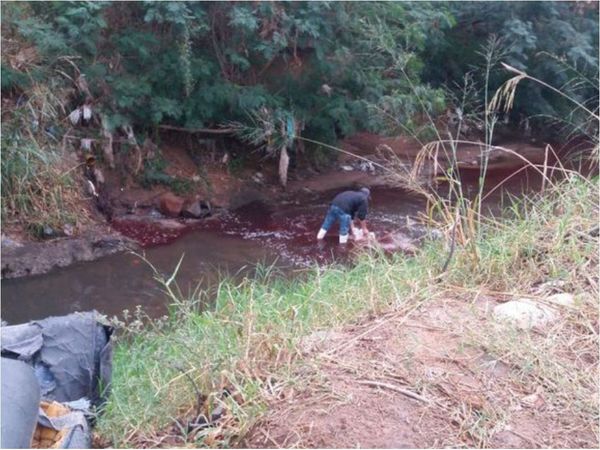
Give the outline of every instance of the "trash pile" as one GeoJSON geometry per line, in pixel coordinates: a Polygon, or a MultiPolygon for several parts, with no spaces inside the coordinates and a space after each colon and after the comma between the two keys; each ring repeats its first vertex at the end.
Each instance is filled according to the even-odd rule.
{"type": "Polygon", "coordinates": [[[90,421],[93,417],[93,411],[105,401],[110,386],[112,363],[111,327],[101,324],[99,314],[94,311],[46,319],[18,325],[1,327],[1,448],[91,448],[90,421]]]}

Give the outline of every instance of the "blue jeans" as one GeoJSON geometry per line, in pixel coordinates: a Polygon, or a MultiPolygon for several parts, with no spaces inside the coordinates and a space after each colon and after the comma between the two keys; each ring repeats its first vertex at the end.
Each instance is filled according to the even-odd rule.
{"type": "Polygon", "coordinates": [[[331,205],[327,213],[321,228],[328,231],[337,219],[340,224],[340,236],[344,236],[349,234],[350,227],[351,221],[351,216],[335,205],[331,205]]]}

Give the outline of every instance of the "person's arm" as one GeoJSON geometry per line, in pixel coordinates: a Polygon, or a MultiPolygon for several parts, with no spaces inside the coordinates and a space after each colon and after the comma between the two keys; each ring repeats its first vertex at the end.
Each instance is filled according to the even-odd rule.
{"type": "Polygon", "coordinates": [[[367,222],[365,218],[365,220],[361,220],[359,219],[358,221],[361,228],[365,237],[368,236],[369,231],[367,227],[367,222]]]}
{"type": "Polygon", "coordinates": [[[363,232],[366,238],[366,235],[367,237],[369,232],[368,230],[366,221],[366,217],[368,210],[368,204],[366,198],[360,205],[356,213],[356,217],[363,232]]]}

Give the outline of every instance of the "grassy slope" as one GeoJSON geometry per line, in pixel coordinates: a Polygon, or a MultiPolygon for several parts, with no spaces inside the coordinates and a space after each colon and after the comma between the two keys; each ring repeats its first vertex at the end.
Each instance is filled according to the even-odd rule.
{"type": "Polygon", "coordinates": [[[554,387],[561,411],[597,421],[598,285],[598,238],[589,234],[598,223],[598,178],[588,182],[577,178],[564,182],[557,188],[513,208],[510,219],[482,224],[482,233],[473,246],[458,247],[450,270],[441,278],[436,278],[447,254],[441,242],[428,242],[414,258],[365,254],[352,269],[335,267],[316,269],[302,280],[284,280],[267,275],[235,285],[227,281],[221,285],[215,307],[208,311],[198,313],[191,302],[178,302],[170,319],[124,333],[115,351],[112,394],[98,425],[98,436],[116,446],[183,445],[186,439],[196,444],[213,446],[234,445],[265,410],[265,399],[274,382],[291,386],[295,383],[294,364],[301,356],[298,345],[301,338],[317,330],[334,327],[392,310],[413,314],[421,303],[434,300],[442,292],[465,289],[501,292],[518,296],[532,292],[535,283],[558,279],[564,283],[562,290],[576,294],[578,307],[547,336],[540,338],[529,332],[520,333],[518,340],[508,327],[492,327],[488,330],[469,330],[493,353],[522,370],[523,381],[534,378],[554,387]],[[222,400],[228,412],[216,427],[206,429],[192,436],[186,436],[186,419],[194,415],[198,393],[202,392],[203,412],[212,409],[224,387],[234,394],[222,400]],[[581,354],[594,359],[582,369],[581,354]]]}

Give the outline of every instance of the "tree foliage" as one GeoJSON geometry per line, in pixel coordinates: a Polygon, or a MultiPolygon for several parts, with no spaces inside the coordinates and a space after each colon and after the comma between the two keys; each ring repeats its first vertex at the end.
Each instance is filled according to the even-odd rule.
{"type": "MultiPolygon", "coordinates": [[[[598,108],[598,4],[594,2],[564,2],[536,1],[532,2],[457,2],[449,4],[451,14],[456,20],[456,25],[445,32],[441,38],[430,39],[423,54],[425,67],[422,73],[422,80],[436,86],[449,85],[464,77],[468,73],[481,79],[482,49],[490,35],[495,35],[502,43],[502,61],[552,85],[574,99],[588,104],[592,110],[598,108]]],[[[562,118],[568,121],[579,122],[571,115],[578,114],[564,98],[532,82],[518,92],[511,115],[514,123],[530,118],[539,128],[548,126],[547,118],[562,118]]],[[[489,87],[494,92],[509,76],[505,70],[495,70],[490,74],[489,87]]]]}
{"type": "MultiPolygon", "coordinates": [[[[212,128],[231,121],[245,122],[251,114],[264,109],[292,115],[303,124],[303,134],[310,138],[330,142],[359,130],[396,133],[384,118],[388,116],[408,130],[416,130],[424,112],[442,113],[447,99],[443,88],[463,79],[468,72],[475,80],[482,62],[481,51],[492,33],[506,45],[505,62],[564,90],[581,101],[594,103],[598,64],[598,34],[597,5],[577,2],[208,2],[18,2],[3,5],[3,39],[10,35],[36,48],[37,63],[24,67],[13,64],[2,54],[2,91],[25,89],[30,81],[61,77],[64,84],[77,83],[79,93],[72,102],[92,101],[111,131],[127,125],[142,131],[164,124],[195,128],[212,128]]],[[[563,100],[535,85],[519,93],[513,112],[515,118],[571,114],[563,100]]],[[[509,75],[495,70],[490,75],[490,90],[500,85],[509,75]]]]}
{"type": "MultiPolygon", "coordinates": [[[[304,123],[304,132],[311,137],[329,142],[360,129],[384,130],[370,112],[368,105],[380,103],[411,121],[418,106],[406,78],[418,87],[432,109],[443,105],[442,92],[423,85],[419,78],[423,65],[419,54],[431,33],[453,25],[447,8],[420,3],[284,2],[34,2],[5,5],[10,11],[4,21],[19,37],[35,45],[40,57],[36,70],[44,71],[43,77],[55,77],[57,67],[72,78],[83,75],[89,87],[89,94],[112,128],[127,125],[146,130],[161,123],[193,128],[218,126],[226,121],[244,121],[249,113],[264,108],[289,112],[304,123]],[[398,70],[398,55],[402,55],[403,72],[398,70]],[[59,58],[69,56],[70,65],[59,58]]],[[[9,88],[21,82],[3,60],[2,70],[11,76],[9,88]]]]}

